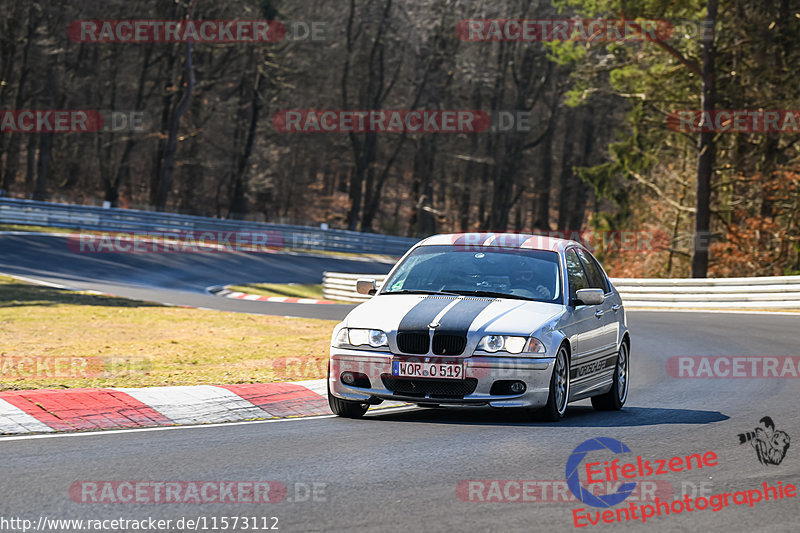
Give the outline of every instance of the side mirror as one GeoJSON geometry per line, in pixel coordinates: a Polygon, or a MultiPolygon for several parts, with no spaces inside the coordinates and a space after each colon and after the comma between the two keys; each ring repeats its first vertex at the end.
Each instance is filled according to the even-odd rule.
{"type": "Polygon", "coordinates": [[[359,278],[356,282],[356,289],[359,294],[373,295],[377,292],[376,283],[376,279],[363,278],[359,278]]]}
{"type": "Polygon", "coordinates": [[[602,289],[594,288],[590,288],[588,289],[583,289],[577,290],[576,295],[577,301],[586,305],[599,305],[604,302],[605,296],[602,289]]]}

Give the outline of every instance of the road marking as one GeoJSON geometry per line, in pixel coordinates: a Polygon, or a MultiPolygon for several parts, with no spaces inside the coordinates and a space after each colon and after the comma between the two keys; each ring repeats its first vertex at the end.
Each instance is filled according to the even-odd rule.
{"type": "MultiPolygon", "coordinates": [[[[291,422],[298,422],[323,419],[338,418],[335,414],[296,418],[290,418],[217,423],[176,426],[164,426],[144,428],[109,430],[43,434],[29,435],[21,435],[0,437],[0,445],[6,441],[60,438],[81,437],[130,433],[160,431],[183,430],[226,427],[256,424],[291,422]]],[[[410,410],[419,409],[415,406],[404,406],[381,409],[375,413],[400,412],[410,410]]]]}
{"type": "Polygon", "coordinates": [[[713,309],[709,310],[699,309],[685,309],[663,308],[640,308],[634,307],[630,308],[626,307],[626,312],[656,312],[661,313],[665,312],[672,313],[696,313],[719,314],[743,314],[766,315],[770,315],[791,316],[800,317],[800,313],[796,312],[767,311],[733,310],[713,309]]]}
{"type": "Polygon", "coordinates": [[[45,281],[23,276],[12,274],[2,274],[15,279],[37,285],[50,287],[63,290],[74,291],[80,291],[80,289],[71,288],[63,285],[45,281]]]}

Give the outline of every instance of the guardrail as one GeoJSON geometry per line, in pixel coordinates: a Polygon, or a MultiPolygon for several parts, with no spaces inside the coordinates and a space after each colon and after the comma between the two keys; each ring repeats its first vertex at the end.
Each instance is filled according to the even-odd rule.
{"type": "Polygon", "coordinates": [[[371,296],[367,295],[363,295],[356,292],[356,280],[359,278],[370,278],[375,279],[379,290],[386,277],[385,275],[367,274],[354,274],[331,272],[326,271],[323,275],[322,293],[324,299],[358,303],[368,300],[371,296]]]}
{"type": "Polygon", "coordinates": [[[334,251],[365,254],[378,254],[399,257],[418,241],[416,239],[343,230],[238,220],[228,220],[170,213],[52,203],[8,198],[0,198],[0,223],[66,228],[80,230],[145,233],[150,232],[179,232],[200,231],[245,232],[268,231],[280,234],[285,248],[334,251]]]}
{"type": "MultiPolygon", "coordinates": [[[[777,277],[742,278],[668,279],[645,279],[619,278],[610,279],[619,292],[626,306],[642,308],[751,308],[774,309],[800,309],[800,276],[782,276],[777,277]]],[[[371,296],[357,294],[355,290],[355,283],[358,278],[374,278],[381,286],[386,276],[377,276],[373,274],[349,274],[325,271],[323,281],[323,294],[325,298],[353,302],[363,302],[371,296]]]]}

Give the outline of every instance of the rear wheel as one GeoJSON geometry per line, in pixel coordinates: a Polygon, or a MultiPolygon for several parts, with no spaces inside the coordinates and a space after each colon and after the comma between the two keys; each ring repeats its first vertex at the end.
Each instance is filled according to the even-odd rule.
{"type": "Polygon", "coordinates": [[[328,395],[329,405],[333,413],[338,416],[355,419],[360,418],[367,412],[369,405],[365,403],[355,401],[351,401],[338,398],[332,395],[330,391],[330,386],[328,382],[328,395]]]}
{"type": "Polygon", "coordinates": [[[564,417],[567,407],[570,388],[569,363],[569,357],[566,347],[562,345],[557,354],[551,378],[549,394],[547,404],[537,412],[538,416],[547,421],[557,421],[564,417]]]}
{"type": "Polygon", "coordinates": [[[620,347],[618,354],[617,362],[613,378],[613,384],[610,390],[606,393],[602,395],[591,397],[593,407],[598,410],[620,410],[626,401],[629,382],[629,352],[627,344],[623,342],[620,347]]]}

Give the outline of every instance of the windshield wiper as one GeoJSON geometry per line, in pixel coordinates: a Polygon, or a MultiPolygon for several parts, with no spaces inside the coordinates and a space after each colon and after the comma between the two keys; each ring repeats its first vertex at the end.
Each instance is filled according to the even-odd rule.
{"type": "Polygon", "coordinates": [[[462,295],[471,295],[478,296],[495,297],[515,299],[525,300],[532,301],[537,301],[533,298],[525,297],[520,295],[516,295],[507,293],[493,291],[477,290],[451,290],[450,292],[462,295]]]}
{"type": "Polygon", "coordinates": [[[438,295],[442,295],[459,296],[460,294],[454,291],[441,291],[421,290],[407,289],[403,289],[398,291],[388,291],[380,294],[415,294],[438,295]]]}

